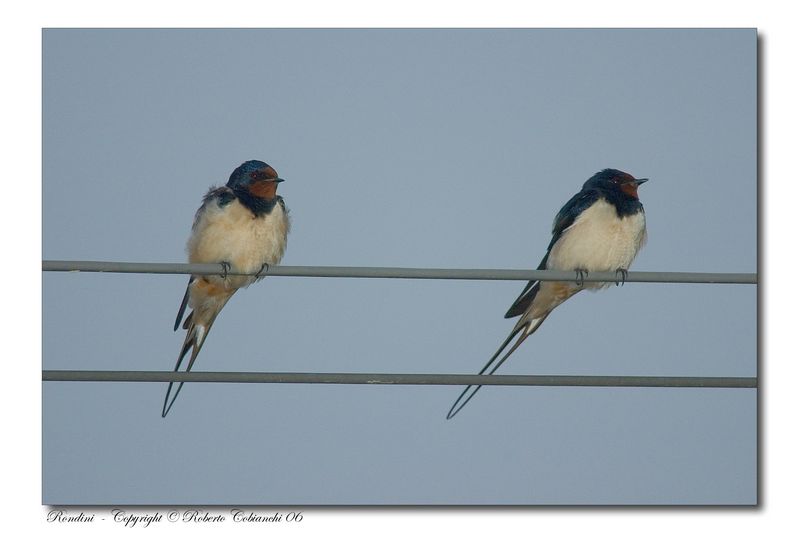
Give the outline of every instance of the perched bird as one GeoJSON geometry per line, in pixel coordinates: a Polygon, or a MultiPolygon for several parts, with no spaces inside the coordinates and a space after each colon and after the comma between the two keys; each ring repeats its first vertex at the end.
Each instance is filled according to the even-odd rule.
{"type": "MultiPolygon", "coordinates": [[[[240,272],[261,272],[270,265],[278,264],[284,253],[291,222],[283,198],[277,194],[277,185],[283,181],[272,167],[262,161],[252,160],[244,163],[234,170],[225,186],[209,190],[195,216],[191,234],[187,244],[188,258],[190,263],[222,263],[226,274],[221,276],[191,276],[174,325],[177,331],[187,306],[192,310],[183,323],[187,333],[175,367],[177,372],[187,353],[192,352],[186,370],[190,371],[216,317],[235,292],[262,278],[255,276],[226,275],[231,268],[240,272]]],[[[162,418],[168,414],[184,383],[180,382],[170,400],[174,383],[170,381],[162,410],[162,418]]]]}
{"type": "MultiPolygon", "coordinates": [[[[562,207],[555,217],[551,241],[538,269],[575,270],[578,278],[573,282],[531,280],[505,314],[505,319],[521,315],[509,335],[479,374],[493,374],[527,337],[534,333],[555,308],[582,289],[596,290],[607,287],[609,283],[582,281],[586,271],[615,271],[623,283],[629,267],[646,240],[646,228],[644,210],[638,196],[638,187],[649,179],[637,179],[627,173],[614,169],[606,169],[597,173],[585,182],[581,190],[562,207]],[[518,339],[506,353],[495,363],[502,352],[518,334],[518,339]]],[[[480,385],[468,385],[447,413],[447,420],[456,415],[479,389],[480,385]]]]}

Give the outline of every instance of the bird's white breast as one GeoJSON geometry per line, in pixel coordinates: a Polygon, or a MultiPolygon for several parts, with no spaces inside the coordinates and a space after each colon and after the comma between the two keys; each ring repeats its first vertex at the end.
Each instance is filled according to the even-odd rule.
{"type": "MultiPolygon", "coordinates": [[[[278,201],[271,212],[257,217],[236,199],[221,207],[214,202],[209,202],[199,216],[187,246],[190,262],[207,263],[215,263],[228,262],[234,270],[253,272],[259,270],[264,263],[274,265],[279,263],[284,253],[290,224],[287,213],[278,201]]],[[[228,285],[241,287],[254,281],[243,277],[231,276],[228,280],[228,285]]]]}
{"type": "Polygon", "coordinates": [[[582,269],[590,271],[614,271],[618,269],[628,269],[636,255],[645,242],[646,234],[645,216],[643,211],[620,218],[615,207],[604,199],[600,199],[577,217],[572,225],[564,231],[551,250],[546,268],[560,270],[569,270],[582,269]]]}

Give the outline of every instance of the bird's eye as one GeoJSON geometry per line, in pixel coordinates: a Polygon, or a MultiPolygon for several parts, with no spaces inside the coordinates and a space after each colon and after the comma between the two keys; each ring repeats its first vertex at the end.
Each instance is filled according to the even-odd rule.
{"type": "Polygon", "coordinates": [[[257,172],[254,171],[250,173],[250,177],[253,178],[253,179],[257,177],[257,172]]]}

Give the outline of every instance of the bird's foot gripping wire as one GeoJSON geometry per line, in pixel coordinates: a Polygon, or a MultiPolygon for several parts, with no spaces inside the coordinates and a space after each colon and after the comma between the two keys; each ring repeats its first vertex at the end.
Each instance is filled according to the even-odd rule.
{"type": "Polygon", "coordinates": [[[616,276],[615,285],[618,286],[622,286],[625,284],[628,274],[628,270],[623,268],[617,268],[615,272],[616,272],[616,276]]]}
{"type": "Polygon", "coordinates": [[[584,285],[584,280],[585,276],[588,272],[587,270],[577,268],[579,269],[575,269],[576,278],[575,282],[578,287],[583,287],[584,285]]]}
{"type": "Polygon", "coordinates": [[[220,263],[223,269],[222,280],[226,280],[231,267],[230,263],[226,261],[223,261],[220,263]]]}
{"type": "Polygon", "coordinates": [[[261,267],[257,273],[256,274],[256,278],[260,276],[263,274],[268,273],[270,267],[268,263],[262,263],[261,267]]]}

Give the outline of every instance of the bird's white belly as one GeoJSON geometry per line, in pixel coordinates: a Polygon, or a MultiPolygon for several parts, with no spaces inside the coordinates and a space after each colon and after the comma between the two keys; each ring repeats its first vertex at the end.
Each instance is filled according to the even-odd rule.
{"type": "MultiPolygon", "coordinates": [[[[257,217],[236,200],[220,209],[209,209],[199,221],[188,244],[189,258],[190,262],[205,263],[215,263],[228,262],[233,270],[252,272],[258,271],[264,263],[271,265],[278,264],[284,254],[289,223],[288,218],[282,206],[278,203],[269,214],[257,217]]],[[[253,278],[230,276],[225,284],[231,287],[242,287],[252,282],[253,278]]]]}
{"type": "Polygon", "coordinates": [[[583,269],[589,271],[614,271],[618,269],[628,269],[636,255],[644,243],[646,235],[644,212],[640,212],[622,218],[618,217],[615,207],[601,198],[577,217],[575,221],[561,236],[550,251],[547,268],[557,270],[568,270],[583,269]]]}

